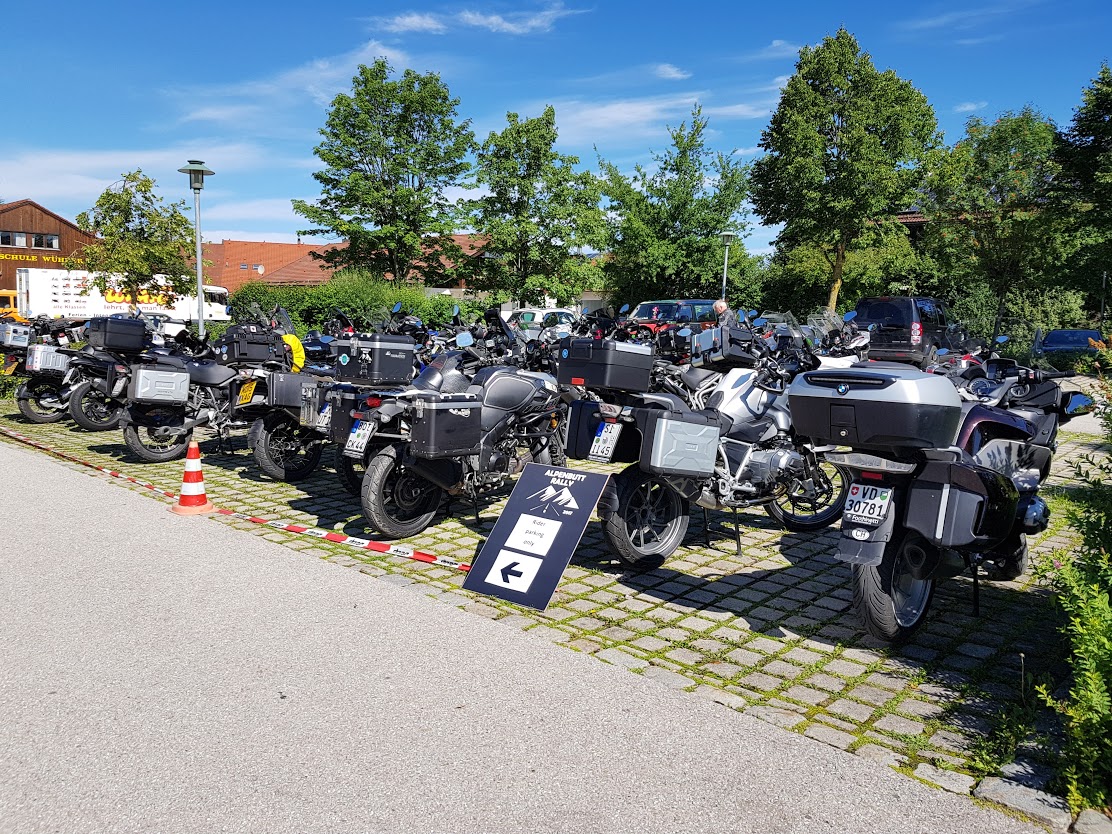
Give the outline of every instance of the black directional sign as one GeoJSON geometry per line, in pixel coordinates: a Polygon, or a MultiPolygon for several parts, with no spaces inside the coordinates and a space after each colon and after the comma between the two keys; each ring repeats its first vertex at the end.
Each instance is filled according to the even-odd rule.
{"type": "Polygon", "coordinates": [[[467,590],[493,596],[542,611],[546,608],[581,538],[587,523],[606,485],[609,475],[529,463],[517,482],[490,536],[472,565],[463,586],[467,590]]]}

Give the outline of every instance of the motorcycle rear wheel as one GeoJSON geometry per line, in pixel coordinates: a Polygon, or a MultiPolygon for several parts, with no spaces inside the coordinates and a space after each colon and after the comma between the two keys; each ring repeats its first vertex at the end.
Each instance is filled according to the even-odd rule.
{"type": "Polygon", "coordinates": [[[365,519],[376,529],[389,538],[406,538],[420,533],[430,525],[440,504],[443,490],[401,464],[402,443],[383,448],[368,462],[361,489],[361,503],[365,519]]]}
{"type": "Polygon", "coordinates": [[[257,432],[252,450],[256,463],[263,472],[273,479],[291,483],[303,480],[311,475],[319,464],[323,451],[323,446],[318,433],[300,427],[299,423],[284,412],[274,411],[264,417],[261,430],[257,432]]]}
{"type": "Polygon", "coordinates": [[[689,501],[656,476],[641,471],[637,464],[633,464],[615,477],[618,497],[618,510],[607,517],[603,526],[606,539],[622,563],[637,570],[649,570],[660,566],[683,542],[689,523],[689,501]]]}
{"type": "Polygon", "coordinates": [[[29,379],[20,386],[16,394],[18,410],[25,419],[36,424],[46,424],[60,421],[66,415],[66,408],[60,397],[61,385],[61,377],[56,381],[41,377],[29,379]]]}
{"type": "Polygon", "coordinates": [[[336,444],[333,466],[341,484],[347,493],[358,497],[361,493],[363,479],[366,469],[362,461],[344,455],[344,445],[336,444]]]}
{"type": "Polygon", "coordinates": [[[805,461],[804,477],[793,481],[781,489],[774,501],[764,505],[767,514],[788,530],[794,532],[813,532],[827,527],[839,519],[844,508],[852,478],[847,469],[827,461],[821,460],[816,463],[805,461]],[[807,487],[806,480],[812,481],[812,486],[807,487]]]}
{"type": "MultiPolygon", "coordinates": [[[[145,462],[158,463],[175,460],[184,457],[192,436],[192,430],[179,434],[161,435],[152,434],[153,426],[140,426],[129,422],[123,429],[124,443],[130,451],[145,462]]],[[[181,412],[172,408],[156,408],[146,412],[146,420],[156,424],[169,425],[182,418],[181,412]]]]}
{"type": "Polygon", "coordinates": [[[875,566],[852,565],[853,602],[854,608],[869,634],[880,640],[896,645],[906,642],[924,622],[934,594],[935,582],[934,578],[916,579],[911,574],[910,565],[930,558],[933,546],[917,532],[904,529],[895,531],[891,540],[885,544],[882,562],[875,566]]]}
{"type": "Polygon", "coordinates": [[[90,380],[84,380],[72,388],[69,403],[69,412],[76,424],[87,431],[94,432],[106,431],[118,428],[123,414],[123,408],[118,402],[94,389],[90,380]]]}

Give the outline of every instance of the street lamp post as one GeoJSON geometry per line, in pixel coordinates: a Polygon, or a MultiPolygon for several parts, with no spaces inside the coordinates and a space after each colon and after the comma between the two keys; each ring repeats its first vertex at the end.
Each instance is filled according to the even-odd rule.
{"type": "Polygon", "coordinates": [[[195,209],[195,230],[197,289],[198,331],[199,336],[203,338],[205,334],[202,247],[202,242],[200,224],[200,193],[203,187],[204,177],[214,175],[214,172],[206,168],[203,162],[199,160],[188,160],[188,164],[177,171],[189,175],[190,185],[194,195],[195,209]]]}
{"type": "Polygon", "coordinates": [[[725,246],[725,254],[720,298],[726,299],[726,289],[728,266],[729,249],[732,242],[735,238],[734,233],[723,232],[720,237],[725,246]]]}

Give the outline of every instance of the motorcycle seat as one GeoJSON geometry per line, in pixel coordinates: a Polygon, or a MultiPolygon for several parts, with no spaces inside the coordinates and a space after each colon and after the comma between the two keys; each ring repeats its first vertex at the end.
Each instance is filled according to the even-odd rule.
{"type": "Polygon", "coordinates": [[[217,386],[225,384],[238,374],[235,370],[211,360],[184,361],[184,369],[189,373],[191,380],[202,385],[217,386]]]}
{"type": "Polygon", "coordinates": [[[685,385],[691,388],[696,388],[705,381],[710,378],[720,376],[716,372],[708,370],[696,368],[688,366],[681,372],[680,376],[685,385]]]}

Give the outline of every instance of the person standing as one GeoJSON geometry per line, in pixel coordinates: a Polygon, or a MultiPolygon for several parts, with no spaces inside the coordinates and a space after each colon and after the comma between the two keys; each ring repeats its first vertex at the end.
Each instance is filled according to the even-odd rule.
{"type": "Polygon", "coordinates": [[[716,314],[718,326],[724,328],[736,327],[738,324],[736,313],[730,309],[728,303],[723,299],[719,299],[714,302],[713,309],[716,314]]]}

